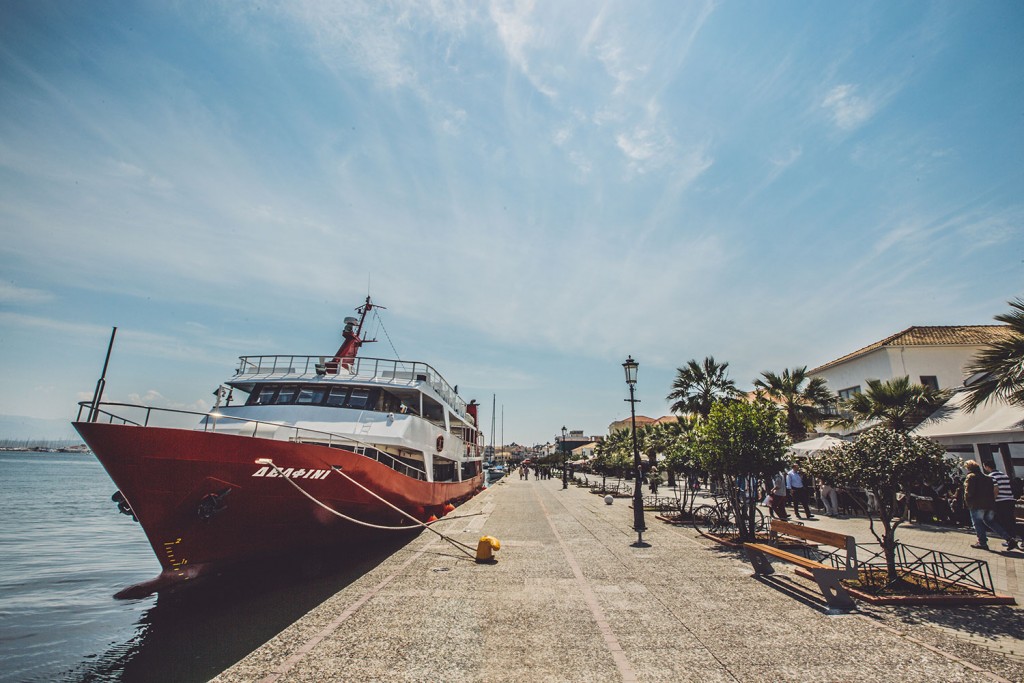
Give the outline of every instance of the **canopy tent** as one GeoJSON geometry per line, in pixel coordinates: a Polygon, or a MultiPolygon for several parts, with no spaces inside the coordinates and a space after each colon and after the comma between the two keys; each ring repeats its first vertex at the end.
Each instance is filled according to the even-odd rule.
{"type": "Polygon", "coordinates": [[[809,440],[794,444],[789,447],[789,452],[793,455],[800,457],[807,457],[815,455],[820,452],[844,443],[846,441],[830,435],[822,435],[809,440]]]}

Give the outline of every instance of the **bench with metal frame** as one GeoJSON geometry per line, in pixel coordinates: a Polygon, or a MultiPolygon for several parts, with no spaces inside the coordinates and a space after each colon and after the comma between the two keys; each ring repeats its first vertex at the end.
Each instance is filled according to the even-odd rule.
{"type": "Polygon", "coordinates": [[[798,566],[808,571],[816,582],[828,606],[846,609],[854,608],[854,603],[850,595],[841,584],[841,580],[858,578],[855,537],[773,519],[771,519],[771,531],[773,536],[785,536],[845,551],[845,557],[836,565],[823,563],[770,545],[755,543],[744,544],[747,557],[752,564],[756,575],[769,575],[775,572],[767,556],[771,556],[798,566]]]}

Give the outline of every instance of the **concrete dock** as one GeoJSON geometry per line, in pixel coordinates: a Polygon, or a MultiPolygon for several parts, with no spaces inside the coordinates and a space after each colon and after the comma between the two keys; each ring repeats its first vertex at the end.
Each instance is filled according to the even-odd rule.
{"type": "Polygon", "coordinates": [[[560,480],[523,481],[512,475],[461,507],[442,525],[450,535],[474,547],[482,534],[501,539],[497,564],[478,564],[438,536],[425,532],[213,680],[222,682],[247,681],[702,681],[1024,681],[1024,610],[1018,607],[890,608],[861,605],[852,613],[835,613],[826,608],[813,585],[779,565],[779,579],[770,583],[756,579],[742,556],[686,529],[665,525],[647,513],[646,548],[636,548],[629,499],[616,499],[611,507],[581,487],[562,489],[560,480]]]}

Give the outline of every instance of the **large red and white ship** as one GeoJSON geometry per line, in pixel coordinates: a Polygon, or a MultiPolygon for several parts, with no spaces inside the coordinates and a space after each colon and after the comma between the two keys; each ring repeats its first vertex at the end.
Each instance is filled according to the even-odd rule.
{"type": "Polygon", "coordinates": [[[341,348],[332,356],[244,356],[223,390],[228,400],[205,415],[120,403],[84,402],[74,425],[119,489],[114,499],[141,524],[163,569],[158,577],[118,594],[133,597],[169,588],[232,565],[300,549],[355,544],[370,537],[422,528],[420,524],[474,495],[483,487],[483,436],[478,428],[477,403],[467,403],[435,369],[422,362],[358,357],[366,315],[375,307],[368,296],[357,317],[346,318],[341,348]],[[156,426],[170,418],[189,420],[186,426],[156,426]]]}

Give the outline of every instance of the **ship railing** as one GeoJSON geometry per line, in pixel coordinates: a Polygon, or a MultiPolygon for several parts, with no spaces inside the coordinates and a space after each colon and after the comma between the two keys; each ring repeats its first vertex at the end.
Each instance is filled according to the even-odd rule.
{"type": "MultiPolygon", "coordinates": [[[[183,423],[175,426],[182,428],[194,427],[196,417],[200,418],[201,432],[217,432],[218,425],[233,424],[245,428],[244,432],[240,429],[221,430],[252,438],[267,438],[266,434],[272,430],[276,438],[282,429],[294,432],[287,437],[288,441],[345,449],[374,460],[410,477],[422,480],[427,480],[426,471],[410,465],[394,456],[352,436],[270,421],[261,421],[221,414],[215,410],[207,413],[126,403],[101,402],[95,410],[96,420],[114,424],[148,427],[154,413],[179,417],[183,423]],[[140,421],[132,420],[103,407],[141,411],[140,421]],[[189,424],[183,424],[186,417],[190,418],[189,424]]],[[[84,401],[79,403],[77,422],[83,420],[83,413],[88,416],[92,407],[92,401],[84,401]]]]}
{"type": "Polygon", "coordinates": [[[326,374],[356,380],[395,385],[411,386],[423,382],[429,385],[460,416],[465,418],[467,405],[450,384],[430,365],[416,361],[363,357],[348,358],[334,366],[326,356],[264,355],[240,357],[235,379],[313,379],[322,375],[325,365],[331,365],[335,372],[326,374]]]}

